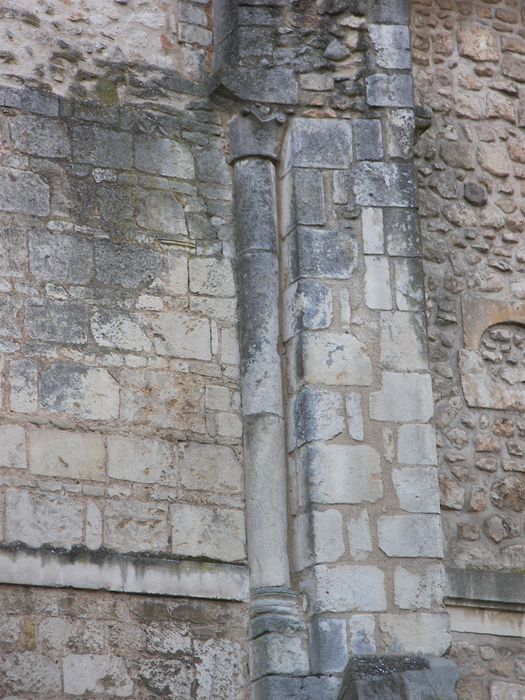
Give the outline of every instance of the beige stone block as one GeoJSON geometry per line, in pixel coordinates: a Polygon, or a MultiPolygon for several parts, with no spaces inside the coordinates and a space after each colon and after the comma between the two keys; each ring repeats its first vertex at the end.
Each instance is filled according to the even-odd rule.
{"type": "Polygon", "coordinates": [[[158,354],[182,358],[201,360],[211,360],[211,342],[210,325],[209,320],[181,313],[161,313],[153,322],[154,339],[155,349],[158,354]]]}
{"type": "Polygon", "coordinates": [[[405,615],[385,614],[380,616],[380,627],[389,650],[394,653],[443,655],[450,645],[451,639],[449,630],[448,615],[444,613],[436,613],[411,612],[405,615]]]}
{"type": "Polygon", "coordinates": [[[242,486],[242,467],[232,448],[214,444],[189,443],[183,446],[180,467],[181,482],[183,487],[190,490],[202,490],[217,493],[240,493],[242,486]]]}
{"type": "Polygon", "coordinates": [[[194,293],[212,296],[227,297],[235,296],[235,285],[231,261],[227,259],[205,258],[196,257],[189,260],[189,268],[190,290],[194,293]]]}
{"type": "Polygon", "coordinates": [[[168,542],[167,507],[161,504],[126,500],[127,501],[111,501],[106,505],[104,513],[104,546],[123,552],[158,552],[167,550],[168,542]]]}
{"type": "Polygon", "coordinates": [[[22,426],[14,425],[5,425],[0,427],[0,466],[11,468],[27,468],[27,462],[25,440],[25,431],[22,426]]]}
{"type": "Polygon", "coordinates": [[[172,549],[175,554],[186,556],[204,556],[223,561],[234,562],[245,558],[245,536],[244,515],[242,511],[232,509],[204,507],[187,504],[175,504],[170,507],[172,523],[172,549]]]}
{"type": "Polygon", "coordinates": [[[129,676],[123,658],[112,655],[70,654],[63,658],[64,692],[69,695],[101,694],[119,697],[130,697],[133,692],[133,683],[129,676]]]}
{"type": "Polygon", "coordinates": [[[319,333],[303,333],[302,338],[302,360],[304,375],[307,382],[334,385],[351,385],[362,386],[372,384],[372,372],[371,363],[366,348],[353,336],[349,334],[337,334],[325,332],[319,333]]]}
{"type": "Polygon", "coordinates": [[[29,431],[29,467],[31,472],[50,476],[57,476],[75,479],[103,480],[105,476],[105,449],[103,437],[94,433],[84,433],[62,430],[41,428],[29,431]]]}
{"type": "Polygon", "coordinates": [[[173,446],[166,441],[143,438],[134,438],[115,436],[108,436],[107,440],[108,460],[108,477],[143,483],[154,483],[161,482],[175,485],[177,476],[174,461],[173,446]]]}

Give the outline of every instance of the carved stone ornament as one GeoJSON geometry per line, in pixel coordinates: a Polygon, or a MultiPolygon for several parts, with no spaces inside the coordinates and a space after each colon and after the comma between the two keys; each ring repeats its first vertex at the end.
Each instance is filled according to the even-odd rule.
{"type": "Polygon", "coordinates": [[[255,104],[241,109],[240,115],[232,119],[229,124],[230,140],[230,162],[247,157],[256,157],[267,158],[277,162],[282,135],[282,126],[286,123],[288,113],[273,110],[267,106],[255,104]]]}

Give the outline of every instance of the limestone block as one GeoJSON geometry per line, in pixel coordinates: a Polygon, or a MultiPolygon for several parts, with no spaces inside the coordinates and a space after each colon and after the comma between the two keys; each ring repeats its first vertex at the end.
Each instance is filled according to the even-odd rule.
{"type": "Polygon", "coordinates": [[[500,59],[496,35],[489,27],[481,25],[472,24],[463,26],[458,30],[459,54],[475,61],[485,61],[498,62],[500,59]]]}
{"type": "Polygon", "coordinates": [[[190,259],[189,264],[189,280],[191,292],[198,294],[223,297],[230,297],[235,295],[235,284],[231,260],[223,259],[195,257],[190,259]]]}
{"type": "Polygon", "coordinates": [[[490,688],[490,700],[522,700],[523,696],[523,684],[519,683],[511,683],[503,681],[496,681],[491,683],[490,688]]]}
{"type": "Polygon", "coordinates": [[[450,645],[451,640],[447,613],[435,613],[411,612],[405,615],[385,614],[380,616],[380,628],[384,636],[389,651],[398,654],[402,653],[425,654],[440,656],[444,654],[450,645]]]}
{"type": "Polygon", "coordinates": [[[173,462],[173,447],[169,442],[155,439],[107,436],[108,464],[108,477],[143,483],[165,483],[176,485],[177,476],[173,462]]]}
{"type": "Polygon", "coordinates": [[[370,528],[368,510],[362,510],[360,514],[354,518],[350,518],[347,522],[347,529],[351,555],[354,560],[359,561],[367,558],[372,551],[372,538],[370,528]]]}
{"type": "Polygon", "coordinates": [[[312,673],[339,673],[343,671],[348,660],[346,621],[332,618],[315,618],[311,624],[310,629],[311,651],[310,649],[312,668],[312,673]]]}
{"type": "Polygon", "coordinates": [[[356,119],[353,124],[356,155],[356,159],[368,161],[379,160],[383,159],[383,144],[381,124],[380,119],[356,119]]]}
{"type": "Polygon", "coordinates": [[[6,542],[22,542],[32,547],[40,547],[43,543],[60,547],[70,547],[75,544],[81,543],[83,531],[83,504],[69,497],[56,494],[47,494],[35,492],[19,491],[15,489],[7,489],[5,503],[6,515],[5,538],[6,542]]]}
{"type": "MultiPolygon", "coordinates": [[[[231,171],[223,152],[220,148],[213,148],[207,147],[196,149],[195,153],[197,170],[197,179],[204,182],[211,182],[227,186],[231,186],[231,171]]],[[[204,21],[207,25],[208,19],[203,11],[204,17],[204,21]]],[[[188,3],[180,6],[185,8],[191,7],[188,3]]]]}
{"type": "Polygon", "coordinates": [[[37,116],[24,114],[11,118],[9,122],[9,127],[12,140],[17,150],[40,157],[61,158],[69,156],[70,149],[66,126],[63,122],[53,119],[48,119],[37,116]]]}
{"type": "Polygon", "coordinates": [[[25,214],[43,217],[50,214],[49,187],[38,175],[26,171],[1,167],[0,172],[0,210],[15,213],[25,214]]]}
{"type": "Polygon", "coordinates": [[[323,181],[322,174],[319,170],[296,168],[293,170],[294,192],[295,218],[292,214],[292,220],[301,225],[323,225],[326,221],[323,181]]]}
{"type": "Polygon", "coordinates": [[[98,281],[112,286],[116,285],[136,290],[145,287],[151,287],[161,278],[164,266],[163,255],[146,248],[133,245],[115,244],[108,241],[95,241],[95,259],[96,277],[98,281]]]}
{"type": "Polygon", "coordinates": [[[413,104],[413,85],[411,76],[406,74],[395,74],[391,75],[381,74],[376,74],[367,77],[365,80],[367,99],[368,104],[373,107],[411,107],[413,104]]]}
{"type": "Polygon", "coordinates": [[[409,23],[410,19],[410,8],[409,3],[403,0],[375,0],[372,7],[371,14],[371,18],[374,22],[381,23],[390,23],[396,25],[405,25],[409,23]]]}
{"type": "Polygon", "coordinates": [[[346,279],[350,277],[353,269],[356,255],[356,246],[355,241],[348,230],[330,230],[306,228],[300,227],[291,237],[289,245],[289,261],[291,273],[293,280],[303,277],[346,279]]]}
{"type": "Polygon", "coordinates": [[[355,164],[352,170],[353,174],[353,185],[356,202],[359,206],[384,207],[416,207],[416,182],[414,170],[412,165],[401,163],[389,163],[362,161],[355,164]]]}
{"type": "Polygon", "coordinates": [[[4,425],[0,427],[0,466],[10,468],[27,468],[27,463],[25,440],[25,431],[22,426],[12,425],[4,425]]]}
{"type": "Polygon", "coordinates": [[[79,625],[63,618],[50,617],[41,622],[38,627],[38,641],[42,644],[44,649],[50,650],[64,651],[79,632],[79,625]]]}
{"type": "Polygon", "coordinates": [[[123,169],[129,169],[132,164],[132,136],[126,132],[104,129],[90,124],[89,126],[77,126],[72,128],[72,142],[73,158],[76,162],[93,164],[101,167],[123,169]]]}
{"type": "Polygon", "coordinates": [[[302,280],[289,286],[283,294],[283,313],[284,319],[283,340],[287,341],[300,329],[315,330],[326,328],[330,326],[333,314],[333,302],[331,290],[324,284],[311,280],[302,280]]]}
{"type": "Polygon", "coordinates": [[[354,440],[359,441],[363,441],[364,437],[364,427],[361,396],[356,393],[349,393],[346,398],[346,410],[348,426],[348,435],[354,440]]]}
{"type": "Polygon", "coordinates": [[[159,191],[146,191],[141,192],[139,196],[137,216],[137,223],[145,229],[161,231],[169,237],[187,236],[188,234],[184,210],[182,206],[171,192],[159,191]]]}
{"type": "Polygon", "coordinates": [[[180,462],[180,468],[181,484],[185,489],[218,493],[240,493],[242,486],[242,467],[232,448],[225,446],[210,444],[189,443],[184,445],[180,462]]]}
{"type": "Polygon", "coordinates": [[[418,216],[416,210],[412,209],[396,208],[388,208],[383,211],[384,221],[384,225],[387,242],[387,249],[390,256],[401,256],[412,257],[420,255],[420,245],[419,222],[418,216]]]}
{"type": "Polygon", "coordinates": [[[228,387],[212,385],[207,385],[206,387],[205,400],[207,409],[212,410],[226,411],[230,409],[231,405],[230,399],[231,397],[231,393],[228,387]]]}
{"type": "Polygon", "coordinates": [[[352,156],[352,138],[351,125],[348,120],[326,119],[316,119],[294,118],[291,124],[291,163],[297,167],[324,168],[347,168],[352,156]]]}
{"type": "Polygon", "coordinates": [[[207,557],[222,561],[237,561],[245,558],[245,534],[244,515],[242,511],[232,509],[204,507],[179,503],[170,507],[172,526],[172,550],[175,554],[184,556],[207,557]]]}
{"type": "Polygon", "coordinates": [[[168,541],[167,506],[157,503],[146,503],[127,500],[125,501],[109,501],[106,505],[104,511],[104,546],[122,552],[155,552],[168,551],[168,541]]]}
{"type": "Polygon", "coordinates": [[[415,424],[413,425],[408,424],[400,426],[398,433],[398,460],[401,464],[428,465],[433,465],[437,463],[437,459],[435,441],[435,435],[433,427],[429,425],[415,424]]]}
{"type": "Polygon", "coordinates": [[[194,642],[195,652],[200,660],[197,670],[198,687],[195,700],[207,700],[215,695],[221,697],[242,698],[245,689],[246,677],[246,655],[242,645],[237,642],[226,639],[212,639],[202,642],[196,639],[194,642]]]}
{"type": "Polygon", "coordinates": [[[114,348],[128,351],[141,352],[148,352],[151,348],[151,342],[141,326],[140,317],[134,314],[127,314],[104,310],[95,312],[91,320],[91,331],[97,344],[103,347],[114,348]]]}
{"type": "Polygon", "coordinates": [[[388,516],[378,517],[378,538],[379,546],[388,556],[409,557],[443,557],[441,522],[439,515],[406,515],[388,516]]]}
{"type": "Polygon", "coordinates": [[[376,56],[376,63],[378,67],[393,69],[407,69],[411,67],[411,50],[409,26],[380,24],[370,24],[369,30],[376,56]]]}
{"type": "Polygon", "coordinates": [[[184,144],[169,139],[143,135],[135,137],[135,148],[134,153],[135,165],[138,169],[148,173],[191,180],[195,179],[195,170],[193,157],[189,148],[184,144]]]}
{"type": "Polygon", "coordinates": [[[365,258],[365,301],[367,306],[372,309],[392,309],[392,293],[390,283],[390,276],[388,258],[385,256],[375,256],[367,255],[365,258]]]}
{"type": "Polygon", "coordinates": [[[185,660],[174,658],[154,658],[142,660],[139,666],[139,675],[146,685],[149,688],[158,695],[167,694],[168,697],[177,698],[191,697],[192,690],[195,686],[195,672],[193,667],[188,664],[185,660]]]}
{"type": "Polygon", "coordinates": [[[49,233],[45,231],[30,231],[28,236],[30,269],[33,275],[39,280],[59,282],[68,282],[76,284],[85,284],[89,282],[93,273],[93,255],[92,244],[82,237],[62,234],[57,232],[49,233]]]}
{"type": "Polygon", "coordinates": [[[446,583],[443,565],[426,564],[425,566],[412,571],[402,566],[396,567],[394,579],[394,596],[395,604],[398,608],[411,610],[419,608],[432,608],[441,606],[445,592],[446,583]]]}
{"type": "Polygon", "coordinates": [[[424,301],[424,284],[423,269],[420,260],[407,258],[401,258],[394,261],[396,306],[401,311],[407,311],[422,312],[424,301]]]}
{"type": "Polygon", "coordinates": [[[379,453],[372,447],[365,445],[348,446],[340,445],[325,445],[319,444],[306,449],[302,456],[304,467],[308,472],[310,496],[313,502],[322,503],[349,503],[374,502],[383,496],[379,453]]]}
{"type": "Polygon", "coordinates": [[[25,232],[4,226],[2,231],[0,231],[0,276],[20,278],[26,274],[27,268],[27,261],[26,238],[25,232]]]}
{"type": "Polygon", "coordinates": [[[158,354],[176,357],[201,360],[211,360],[211,347],[210,324],[207,319],[195,317],[185,313],[161,313],[152,323],[155,349],[158,354]]]}
{"type": "Polygon", "coordinates": [[[47,299],[43,301],[29,302],[26,306],[25,317],[26,327],[31,338],[65,344],[80,345],[86,343],[88,322],[87,307],[82,304],[47,299]]]}
{"type": "Polygon", "coordinates": [[[20,327],[18,317],[19,310],[21,305],[19,301],[11,298],[0,299],[0,336],[5,336],[13,338],[17,338],[20,337],[20,327]]]}
{"type": "Polygon", "coordinates": [[[312,574],[312,603],[316,612],[382,611],[386,609],[386,598],[384,584],[384,574],[378,567],[357,565],[343,565],[330,568],[324,564],[313,567],[312,574]]]}
{"type": "Polygon", "coordinates": [[[88,549],[97,550],[102,546],[103,538],[103,523],[102,514],[97,505],[91,501],[89,501],[86,506],[85,544],[88,549]]]}
{"type": "Polygon", "coordinates": [[[384,251],[383,211],[381,208],[364,207],[362,210],[362,222],[363,252],[366,254],[374,254],[381,255],[384,251]]]}
{"type": "MultiPolygon", "coordinates": [[[[234,189],[235,193],[234,204],[238,234],[238,250],[239,254],[257,249],[277,253],[277,216],[275,198],[275,166],[268,160],[248,158],[234,163],[234,189]]],[[[287,200],[284,205],[290,204],[287,200]]]]}
{"type": "MultiPolygon", "coordinates": [[[[169,293],[181,296],[187,294],[188,288],[188,261],[186,256],[181,256],[179,252],[171,250],[168,255],[167,261],[168,273],[168,289],[169,293]]],[[[200,310],[206,314],[207,312],[206,308],[199,309],[195,308],[194,310],[200,310]]],[[[210,315],[215,316],[212,312],[210,315]]],[[[190,305],[192,300],[190,298],[190,305]]]]}
{"type": "Polygon", "coordinates": [[[417,513],[439,513],[439,489],[437,471],[434,467],[407,467],[405,468],[397,468],[392,470],[392,479],[400,507],[405,511],[417,513]]]}
{"type": "Polygon", "coordinates": [[[411,160],[413,152],[415,131],[415,118],[413,110],[409,109],[397,109],[391,111],[384,126],[388,156],[394,159],[411,160]]]}
{"type": "Polygon", "coordinates": [[[192,642],[191,631],[188,625],[183,623],[179,624],[171,622],[155,622],[146,628],[146,647],[148,652],[152,653],[171,654],[175,655],[179,652],[191,653],[192,649],[192,642]]]}
{"type": "Polygon", "coordinates": [[[225,412],[217,414],[217,433],[219,435],[231,438],[241,438],[243,433],[243,425],[240,417],[237,413],[225,412]]]}
{"type": "Polygon", "coordinates": [[[300,514],[296,519],[295,526],[295,532],[297,563],[297,569],[301,570],[315,563],[326,563],[335,561],[343,555],[345,548],[343,537],[342,517],[339,511],[332,509],[323,511],[313,510],[312,512],[300,514]]]}
{"type": "Polygon", "coordinates": [[[103,480],[105,476],[105,449],[103,437],[94,433],[84,433],[51,429],[41,428],[28,431],[29,447],[29,468],[32,473],[76,479],[103,480]]]}
{"type": "Polygon", "coordinates": [[[300,337],[302,344],[302,355],[301,360],[305,381],[314,384],[367,386],[372,383],[372,367],[366,348],[353,335],[322,332],[320,333],[302,333],[300,337]]]}
{"type": "Polygon", "coordinates": [[[70,654],[63,657],[64,693],[72,695],[82,695],[86,693],[103,694],[110,694],[117,697],[128,697],[132,695],[134,686],[129,676],[123,658],[114,655],[70,654]]]}
{"type": "Polygon", "coordinates": [[[432,387],[430,374],[384,372],[382,376],[382,384],[381,391],[370,394],[370,417],[374,420],[399,422],[408,421],[426,421],[430,419],[433,413],[433,406],[432,387]]]}
{"type": "Polygon", "coordinates": [[[42,373],[40,383],[40,397],[43,407],[55,411],[68,413],[95,420],[108,420],[119,417],[119,385],[106,369],[86,367],[65,363],[56,363],[42,373]]]}
{"type": "Polygon", "coordinates": [[[253,662],[252,677],[256,678],[273,673],[295,675],[305,675],[308,671],[308,656],[302,640],[297,636],[290,636],[274,633],[262,635],[252,641],[252,656],[253,662]]]}
{"type": "Polygon", "coordinates": [[[290,434],[290,445],[292,449],[312,440],[327,440],[343,432],[344,428],[343,401],[339,393],[307,387],[299,392],[293,399],[291,407],[290,434]]]}
{"type": "Polygon", "coordinates": [[[367,655],[376,653],[375,634],[375,620],[374,615],[358,614],[356,615],[351,615],[348,621],[348,633],[350,653],[353,655],[367,655]]]}
{"type": "Polygon", "coordinates": [[[32,652],[6,654],[4,665],[5,678],[9,689],[16,693],[36,693],[46,697],[58,696],[62,691],[61,673],[59,665],[52,659],[40,654],[32,652]]]}

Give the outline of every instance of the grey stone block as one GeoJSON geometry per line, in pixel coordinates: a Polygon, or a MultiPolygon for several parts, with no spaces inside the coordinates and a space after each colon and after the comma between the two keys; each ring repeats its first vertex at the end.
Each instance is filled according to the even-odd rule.
{"type": "Polygon", "coordinates": [[[74,162],[86,163],[109,168],[130,168],[132,164],[132,137],[128,133],[109,130],[90,125],[74,127],[72,131],[72,142],[73,158],[74,162]]]}
{"type": "Polygon", "coordinates": [[[357,160],[381,160],[383,157],[383,144],[381,122],[377,119],[372,120],[358,119],[354,121],[354,135],[356,156],[357,160]]]}
{"type": "Polygon", "coordinates": [[[275,198],[275,168],[269,160],[249,158],[235,162],[234,171],[235,210],[237,226],[237,247],[240,254],[252,250],[265,250],[273,252],[277,252],[277,220],[275,198]]]}
{"type": "Polygon", "coordinates": [[[39,395],[42,406],[47,409],[54,411],[63,412],[95,420],[109,420],[117,417],[119,412],[119,385],[106,369],[87,367],[64,362],[53,364],[41,374],[39,390],[39,395]]]}
{"type": "Polygon", "coordinates": [[[352,135],[351,122],[347,120],[325,119],[315,119],[295,118],[291,126],[291,143],[290,164],[297,167],[324,168],[336,169],[349,167],[352,157],[352,135]]]}
{"type": "Polygon", "coordinates": [[[299,89],[294,70],[287,68],[242,68],[234,64],[231,68],[227,66],[222,67],[220,73],[216,78],[216,82],[222,83],[226,89],[240,98],[248,101],[253,100],[259,102],[271,102],[281,104],[294,104],[298,101],[299,89]]]}
{"type": "Polygon", "coordinates": [[[338,279],[346,279],[350,277],[353,269],[356,252],[356,242],[350,230],[325,230],[300,227],[292,235],[289,245],[290,265],[291,275],[294,280],[303,277],[314,277],[338,279]]]}
{"type": "Polygon", "coordinates": [[[39,216],[46,216],[50,214],[49,193],[49,186],[37,175],[27,171],[5,168],[0,168],[0,209],[9,212],[39,216]]]}
{"type": "Polygon", "coordinates": [[[11,119],[9,123],[11,137],[17,149],[25,153],[44,157],[59,158],[67,157],[70,153],[70,148],[67,131],[65,124],[58,120],[29,115],[20,115],[11,119]]]}
{"type": "Polygon", "coordinates": [[[411,56],[410,35],[408,26],[391,25],[381,24],[371,24],[369,28],[370,33],[376,54],[376,64],[382,68],[395,69],[409,69],[411,66],[411,56]]]}
{"type": "Polygon", "coordinates": [[[158,230],[171,236],[188,236],[184,211],[183,208],[172,193],[163,191],[142,191],[139,197],[137,219],[137,223],[142,227],[151,230],[158,230]]]}
{"type": "Polygon", "coordinates": [[[294,399],[292,405],[292,428],[291,445],[292,449],[310,441],[330,439],[343,432],[345,426],[343,412],[343,401],[341,396],[334,392],[315,389],[311,387],[305,387],[294,399]]]}
{"type": "Polygon", "coordinates": [[[24,276],[27,266],[27,254],[25,241],[26,237],[24,232],[7,227],[3,227],[0,233],[0,276],[16,277],[20,277],[24,276]]]}
{"type": "Polygon", "coordinates": [[[53,93],[26,87],[21,89],[9,87],[2,87],[0,90],[0,102],[7,107],[12,107],[39,114],[52,117],[59,115],[59,96],[53,93]]]}
{"type": "Polygon", "coordinates": [[[5,298],[0,298],[0,336],[5,336],[13,338],[16,338],[20,337],[20,326],[18,316],[21,304],[17,299],[3,297],[5,298]]]}
{"type": "Polygon", "coordinates": [[[326,673],[339,673],[345,669],[348,659],[346,624],[346,620],[323,618],[315,618],[311,624],[310,630],[312,671],[319,674],[326,673]]]}
{"type": "Polygon", "coordinates": [[[392,208],[388,208],[383,211],[384,228],[386,236],[388,253],[393,256],[416,257],[421,255],[419,224],[419,218],[416,209],[392,208]]]}
{"type": "Polygon", "coordinates": [[[30,269],[33,275],[39,280],[80,284],[88,283],[93,273],[93,251],[91,242],[82,237],[34,230],[29,233],[29,251],[30,269]]]}
{"type": "Polygon", "coordinates": [[[324,194],[322,173],[319,170],[301,169],[296,168],[293,173],[294,185],[294,197],[296,220],[296,224],[311,225],[320,225],[324,224],[326,220],[324,194]]]}
{"type": "Polygon", "coordinates": [[[407,74],[395,74],[391,75],[381,74],[376,74],[370,76],[365,79],[367,102],[370,106],[383,107],[409,107],[413,106],[413,84],[411,76],[407,74]]]}
{"type": "Polygon", "coordinates": [[[330,676],[309,676],[302,678],[298,678],[283,676],[267,676],[260,679],[253,684],[253,700],[322,700],[336,700],[340,682],[338,678],[330,676]]]}
{"type": "Polygon", "coordinates": [[[331,324],[333,312],[333,302],[331,289],[324,284],[311,280],[301,280],[291,285],[283,294],[283,314],[284,318],[283,339],[286,341],[295,335],[297,331],[305,329],[314,330],[327,328],[331,324]]]}
{"type": "Polygon", "coordinates": [[[416,176],[412,165],[400,163],[388,163],[363,161],[356,164],[353,168],[353,186],[357,204],[361,206],[392,207],[415,207],[417,194],[416,187],[416,176]]]}
{"type": "Polygon", "coordinates": [[[161,278],[163,267],[163,257],[158,253],[138,246],[112,243],[107,241],[96,241],[95,246],[95,264],[97,280],[103,283],[136,289],[142,287],[150,286],[161,278]]]}
{"type": "Polygon", "coordinates": [[[42,303],[30,302],[26,305],[25,318],[26,327],[31,338],[41,340],[55,342],[68,345],[81,345],[87,341],[87,330],[88,324],[87,307],[82,304],[53,300],[46,300],[42,303]]]}
{"type": "Polygon", "coordinates": [[[186,145],[171,139],[148,136],[135,136],[135,166],[140,170],[154,174],[185,179],[194,179],[195,175],[194,161],[190,149],[186,145]]]}
{"type": "Polygon", "coordinates": [[[410,4],[409,0],[375,0],[372,4],[371,19],[372,21],[380,23],[403,24],[409,24],[410,18],[410,4]]]}
{"type": "Polygon", "coordinates": [[[110,224],[116,228],[126,226],[126,222],[132,221],[134,210],[134,200],[133,195],[130,189],[118,186],[104,186],[97,187],[96,197],[98,206],[98,210],[102,219],[106,224],[110,224]]]}
{"type": "Polygon", "coordinates": [[[455,686],[459,678],[459,671],[451,659],[416,656],[364,656],[351,659],[346,669],[340,694],[338,700],[457,700],[455,686]]]}

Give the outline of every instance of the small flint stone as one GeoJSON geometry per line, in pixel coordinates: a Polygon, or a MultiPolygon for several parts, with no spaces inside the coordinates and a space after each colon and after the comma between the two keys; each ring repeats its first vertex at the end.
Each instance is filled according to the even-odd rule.
{"type": "Polygon", "coordinates": [[[325,58],[336,61],[341,61],[348,57],[350,53],[349,49],[343,44],[339,40],[333,39],[328,45],[323,54],[325,58]]]}

